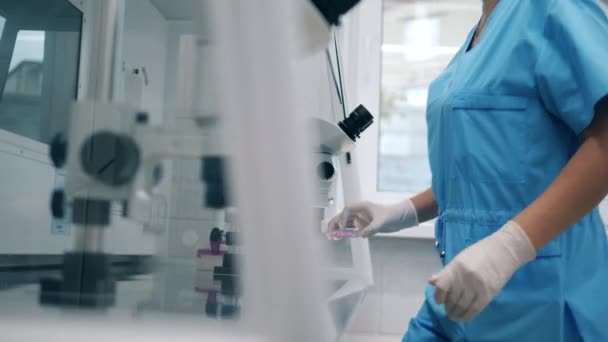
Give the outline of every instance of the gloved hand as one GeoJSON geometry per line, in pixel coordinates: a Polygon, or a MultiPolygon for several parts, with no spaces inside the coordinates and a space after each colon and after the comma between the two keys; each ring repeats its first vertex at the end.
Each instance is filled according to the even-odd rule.
{"type": "Polygon", "coordinates": [[[329,235],[334,231],[350,228],[357,228],[359,237],[368,237],[378,233],[387,233],[396,232],[403,229],[413,227],[418,225],[417,212],[411,200],[407,200],[400,203],[392,205],[384,205],[368,202],[364,202],[353,205],[346,208],[338,215],[331,220],[328,225],[329,235]]]}
{"type": "Polygon", "coordinates": [[[517,223],[510,221],[495,233],[465,249],[459,254],[439,273],[431,278],[430,283],[436,287],[435,300],[438,304],[444,304],[449,317],[454,320],[464,322],[471,320],[479,314],[494,298],[518,269],[536,257],[536,250],[527,235],[517,223]]]}

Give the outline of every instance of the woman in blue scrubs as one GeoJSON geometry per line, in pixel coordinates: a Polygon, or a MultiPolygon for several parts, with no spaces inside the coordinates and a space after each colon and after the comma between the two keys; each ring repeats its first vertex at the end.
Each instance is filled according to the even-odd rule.
{"type": "Polygon", "coordinates": [[[608,341],[608,239],[596,205],[608,194],[608,19],[596,0],[483,0],[483,17],[448,67],[430,86],[427,112],[429,153],[433,179],[431,189],[409,200],[389,206],[365,202],[347,208],[330,223],[330,231],[355,226],[364,238],[379,232],[393,232],[435,218],[437,246],[444,268],[430,280],[424,305],[409,326],[405,341],[608,341]]]}

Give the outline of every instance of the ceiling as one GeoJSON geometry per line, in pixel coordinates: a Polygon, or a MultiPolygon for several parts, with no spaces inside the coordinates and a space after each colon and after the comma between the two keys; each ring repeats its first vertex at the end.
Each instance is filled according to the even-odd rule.
{"type": "Polygon", "coordinates": [[[167,20],[192,20],[193,13],[196,13],[196,4],[198,0],[149,0],[159,11],[167,20]]]}
{"type": "Polygon", "coordinates": [[[64,18],[81,18],[81,12],[68,1],[60,0],[47,0],[43,1],[35,0],[0,0],[0,12],[3,16],[28,17],[64,18]]]}

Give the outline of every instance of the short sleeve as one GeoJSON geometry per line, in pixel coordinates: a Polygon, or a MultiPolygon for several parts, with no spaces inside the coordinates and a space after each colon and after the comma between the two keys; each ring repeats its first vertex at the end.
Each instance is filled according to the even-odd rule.
{"type": "Polygon", "coordinates": [[[535,71],[536,80],[541,99],[545,106],[578,135],[589,126],[596,113],[608,113],[608,19],[605,12],[595,0],[554,0],[548,12],[542,36],[541,48],[535,71]]]}

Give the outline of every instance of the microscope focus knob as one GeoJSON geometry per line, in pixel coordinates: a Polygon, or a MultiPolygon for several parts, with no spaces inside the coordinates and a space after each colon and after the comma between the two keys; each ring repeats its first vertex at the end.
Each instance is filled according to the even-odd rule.
{"type": "Polygon", "coordinates": [[[136,143],[131,137],[110,132],[99,132],[94,134],[85,140],[80,151],[81,166],[86,173],[91,177],[108,186],[116,187],[125,185],[133,180],[138,170],[140,162],[140,152],[136,143]]]}
{"type": "Polygon", "coordinates": [[[59,134],[55,135],[50,144],[50,158],[56,168],[61,168],[65,165],[67,158],[67,140],[62,133],[57,133],[59,134]]]}
{"type": "Polygon", "coordinates": [[[317,167],[317,175],[320,179],[326,181],[332,181],[336,173],[335,168],[332,163],[325,161],[320,163],[317,167]]]}
{"type": "Polygon", "coordinates": [[[55,190],[52,195],[51,200],[51,211],[53,218],[58,219],[64,219],[65,215],[65,194],[63,190],[55,190]]]}

